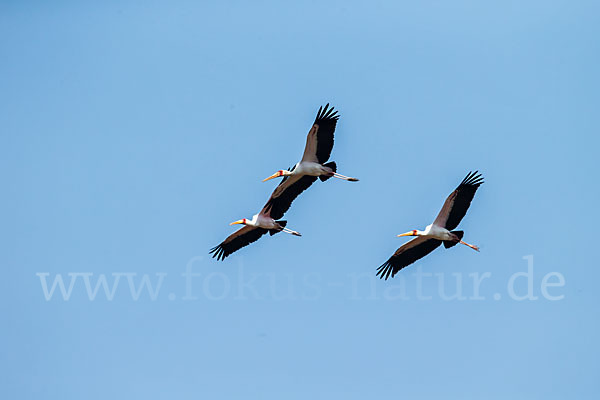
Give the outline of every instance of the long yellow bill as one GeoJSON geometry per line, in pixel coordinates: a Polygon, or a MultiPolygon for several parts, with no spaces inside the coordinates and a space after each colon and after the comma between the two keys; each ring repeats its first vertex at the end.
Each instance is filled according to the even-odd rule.
{"type": "Polygon", "coordinates": [[[271,179],[276,178],[281,176],[280,173],[281,172],[276,172],[276,173],[272,175],[267,178],[266,178],[262,181],[265,182],[271,179]]]}
{"type": "Polygon", "coordinates": [[[409,232],[397,235],[397,237],[411,236],[415,236],[414,232],[412,231],[409,232]]]}
{"type": "Polygon", "coordinates": [[[230,225],[241,224],[245,223],[244,222],[243,220],[240,220],[230,223],[230,225]]]}

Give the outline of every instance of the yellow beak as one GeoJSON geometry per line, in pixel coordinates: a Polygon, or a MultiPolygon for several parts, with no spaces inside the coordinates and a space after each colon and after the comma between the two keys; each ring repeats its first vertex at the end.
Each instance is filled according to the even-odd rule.
{"type": "Polygon", "coordinates": [[[230,223],[230,227],[232,225],[238,224],[242,224],[244,223],[243,220],[240,220],[230,223]]]}
{"type": "Polygon", "coordinates": [[[412,231],[410,232],[409,232],[397,235],[397,237],[411,236],[415,236],[414,235],[412,231]]]}
{"type": "Polygon", "coordinates": [[[271,179],[276,178],[281,176],[279,172],[276,173],[270,176],[269,177],[264,179],[263,182],[265,182],[271,179]]]}

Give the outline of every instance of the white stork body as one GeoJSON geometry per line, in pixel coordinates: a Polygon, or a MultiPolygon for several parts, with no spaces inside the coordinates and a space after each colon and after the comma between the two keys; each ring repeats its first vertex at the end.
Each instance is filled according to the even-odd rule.
{"type": "Polygon", "coordinates": [[[317,177],[323,175],[329,176],[333,176],[334,172],[332,168],[325,166],[316,162],[308,161],[301,161],[295,165],[292,172],[287,176],[300,176],[306,175],[313,176],[317,177]]]}
{"type": "Polygon", "coordinates": [[[247,226],[251,226],[256,228],[271,229],[277,229],[279,226],[276,221],[262,213],[254,215],[251,220],[245,219],[242,220],[242,223],[247,226]]]}
{"type": "Polygon", "coordinates": [[[449,248],[459,243],[478,251],[478,247],[462,241],[464,231],[454,231],[466,213],[478,187],[483,183],[483,178],[476,172],[468,174],[458,187],[449,195],[434,222],[426,227],[424,231],[414,230],[397,236],[416,236],[416,238],[401,246],[383,265],[378,268],[377,273],[380,277],[387,280],[389,276],[393,277],[400,270],[430,253],[443,243],[445,248],[449,248]]]}
{"type": "Polygon", "coordinates": [[[434,224],[431,224],[426,227],[424,231],[416,230],[416,236],[425,237],[435,239],[442,241],[446,241],[455,240],[457,236],[445,228],[438,226],[434,224]]]}
{"type": "Polygon", "coordinates": [[[301,161],[288,170],[280,170],[262,181],[266,181],[278,177],[285,177],[276,188],[271,200],[272,212],[276,214],[282,214],[287,211],[296,197],[310,186],[318,179],[325,181],[332,177],[354,182],[359,180],[336,173],[337,166],[335,162],[327,162],[333,149],[335,128],[339,117],[336,111],[327,104],[325,107],[320,107],[313,125],[308,133],[304,152],[301,161]]]}
{"type": "Polygon", "coordinates": [[[251,220],[244,219],[242,220],[244,225],[249,226],[256,228],[260,228],[268,230],[283,231],[283,232],[292,234],[296,236],[302,236],[299,232],[291,230],[285,227],[286,221],[276,221],[270,217],[268,211],[266,214],[262,212],[254,215],[251,220]]]}
{"type": "Polygon", "coordinates": [[[345,180],[355,182],[359,179],[343,176],[345,175],[338,174],[332,166],[324,165],[317,162],[311,161],[302,160],[293,167],[291,171],[282,171],[282,176],[299,176],[297,177],[308,176],[318,177],[323,176],[328,178],[330,177],[334,177],[345,180]]]}

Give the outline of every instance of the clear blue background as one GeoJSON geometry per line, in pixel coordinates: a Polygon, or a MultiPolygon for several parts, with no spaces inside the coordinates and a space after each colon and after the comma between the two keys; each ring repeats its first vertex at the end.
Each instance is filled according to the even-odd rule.
{"type": "MultiPolygon", "coordinates": [[[[388,1],[344,2],[139,1],[77,2],[3,1],[0,5],[0,239],[2,275],[0,281],[0,396],[7,399],[222,399],[395,398],[418,399],[596,399],[600,391],[597,236],[600,25],[597,1],[388,1]],[[355,184],[334,180],[316,184],[296,201],[286,218],[304,237],[285,235],[265,238],[221,263],[208,258],[207,251],[234,230],[226,224],[259,211],[277,182],[260,183],[261,179],[301,158],[305,137],[319,105],[330,102],[341,112],[332,156],[342,173],[362,179],[355,184]],[[352,296],[350,274],[370,275],[404,240],[393,235],[430,224],[448,194],[472,168],[482,170],[486,179],[462,225],[468,241],[481,245],[481,254],[464,247],[441,249],[402,273],[410,300],[392,301],[380,295],[401,279],[374,282],[377,296],[352,296]],[[65,275],[69,272],[167,274],[156,302],[144,294],[134,302],[124,282],[112,300],[89,301],[81,284],[77,284],[69,301],[44,299],[37,272],[65,275]],[[416,300],[412,275],[420,267],[425,272],[492,273],[482,287],[483,301],[416,300]],[[534,254],[534,294],[540,296],[541,277],[554,270],[564,275],[567,284],[550,292],[565,295],[564,300],[513,301],[506,296],[506,282],[512,273],[527,270],[523,256],[534,254]],[[222,293],[219,282],[238,279],[241,270],[247,277],[257,273],[262,298],[235,299],[235,287],[221,300],[209,300],[203,291],[204,277],[213,276],[212,294],[222,293]],[[196,255],[204,257],[194,265],[194,301],[183,301],[185,264],[196,255]],[[301,297],[307,275],[319,283],[309,299],[301,297]],[[291,295],[283,299],[264,289],[271,287],[291,295]],[[289,280],[300,294],[290,292],[289,280]]],[[[437,281],[431,278],[423,283],[425,293],[437,293],[437,281]]]]}

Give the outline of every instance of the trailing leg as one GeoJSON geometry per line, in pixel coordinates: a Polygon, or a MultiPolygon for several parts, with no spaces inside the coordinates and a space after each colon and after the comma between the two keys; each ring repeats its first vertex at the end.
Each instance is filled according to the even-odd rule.
{"type": "Polygon", "coordinates": [[[360,181],[357,178],[349,177],[339,174],[334,172],[334,173],[333,177],[345,180],[352,182],[355,182],[360,181]]]}

